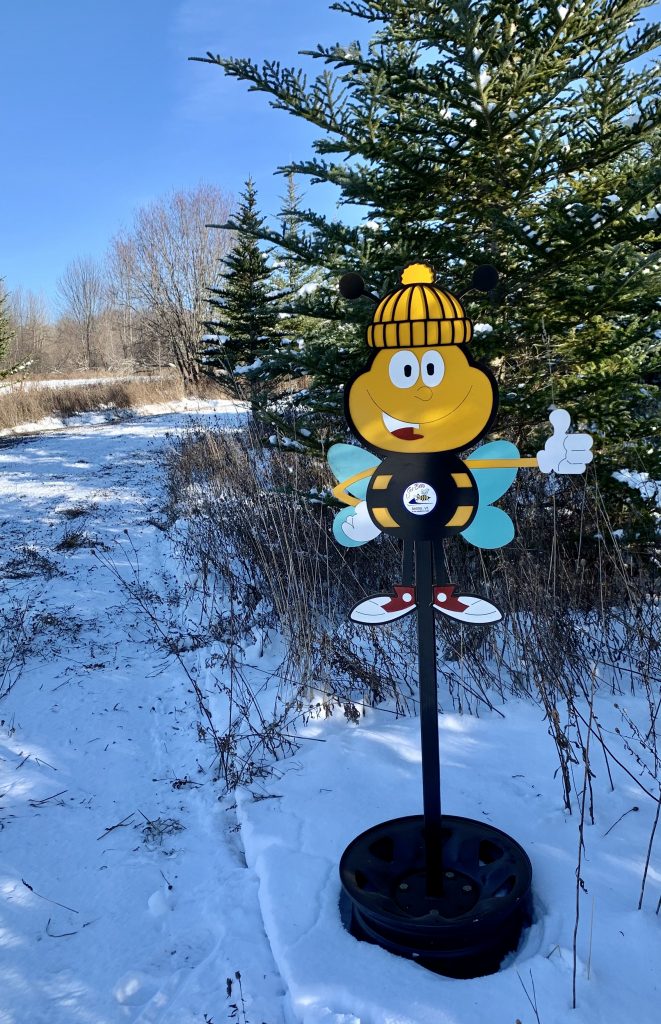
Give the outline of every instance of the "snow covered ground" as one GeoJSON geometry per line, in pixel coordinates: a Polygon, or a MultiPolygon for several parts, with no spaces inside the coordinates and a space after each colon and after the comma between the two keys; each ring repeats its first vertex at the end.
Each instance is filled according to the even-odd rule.
{"type": "MultiPolygon", "coordinates": [[[[73,415],[65,419],[53,416],[46,417],[34,422],[22,422],[13,427],[0,429],[0,439],[36,434],[40,435],[68,429],[77,426],[91,426],[117,422],[133,418],[133,413],[129,410],[112,408],[73,415]]],[[[161,415],[167,412],[199,413],[201,409],[207,411],[219,403],[209,402],[204,403],[194,399],[185,399],[141,407],[140,412],[142,416],[150,414],[161,415]]],[[[71,380],[66,382],[59,381],[49,382],[44,381],[34,382],[35,386],[50,386],[57,387],[83,383],[71,380]]],[[[0,395],[7,392],[14,386],[10,385],[1,390],[0,395]]],[[[14,387],[29,386],[20,384],[14,387]]]]}
{"type": "Polygon", "coordinates": [[[12,383],[3,383],[0,387],[0,395],[8,394],[19,390],[42,389],[40,388],[55,389],[70,387],[84,387],[99,384],[109,384],[114,382],[143,381],[149,382],[164,378],[160,375],[130,374],[116,376],[73,378],[63,378],[23,380],[12,383]]]}
{"type": "MultiPolygon", "coordinates": [[[[163,523],[161,450],[172,433],[199,423],[236,426],[238,414],[228,403],[182,403],[116,423],[86,422],[0,448],[1,598],[7,624],[0,646],[0,691],[14,684],[0,706],[0,1024],[318,1024],[554,1024],[574,1020],[582,1024],[652,1024],[659,1019],[661,975],[659,856],[653,853],[642,911],[636,910],[654,807],[633,780],[612,764],[614,792],[603,764],[594,769],[595,825],[586,825],[578,945],[578,1009],[571,1011],[572,946],[578,841],[577,821],[563,809],[554,750],[539,708],[513,699],[495,713],[470,718],[447,712],[440,717],[444,810],[482,819],[510,833],[527,849],[533,863],[536,919],[519,949],[497,975],[466,981],[446,979],[354,939],[340,925],[338,859],[350,839],[377,821],[421,811],[418,722],[371,710],[356,727],[338,718],[310,723],[298,750],[272,777],[220,799],[208,747],[198,740],[199,715],[190,682],[209,687],[206,650],[182,649],[174,659],[153,642],[154,626],[128,598],[122,577],[147,593],[165,633],[191,613],[172,602],[181,570],[163,523]],[[20,636],[32,636],[19,672],[20,636]]],[[[596,703],[601,726],[614,743],[620,719],[607,686],[596,703]]],[[[275,653],[266,648],[257,668],[271,665],[275,653]]],[[[641,700],[620,697],[636,715],[641,700]]]]}

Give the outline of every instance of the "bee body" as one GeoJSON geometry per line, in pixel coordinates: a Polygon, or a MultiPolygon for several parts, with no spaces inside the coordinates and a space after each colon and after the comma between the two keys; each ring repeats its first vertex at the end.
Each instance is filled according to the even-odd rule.
{"type": "Polygon", "coordinates": [[[385,458],[375,471],[370,481],[366,497],[368,510],[371,518],[381,531],[406,539],[419,540],[431,540],[456,534],[467,528],[477,514],[478,494],[476,481],[462,460],[454,454],[440,453],[426,453],[407,455],[394,454],[385,458]]]}

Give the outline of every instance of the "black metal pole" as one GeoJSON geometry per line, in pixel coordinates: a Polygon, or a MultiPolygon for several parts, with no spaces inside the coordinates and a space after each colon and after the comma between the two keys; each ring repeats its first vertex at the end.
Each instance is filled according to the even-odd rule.
{"type": "Polygon", "coordinates": [[[427,895],[438,896],[442,891],[442,854],[440,776],[435,629],[433,601],[433,572],[432,541],[415,541],[416,590],[421,743],[424,821],[427,879],[427,895]]]}

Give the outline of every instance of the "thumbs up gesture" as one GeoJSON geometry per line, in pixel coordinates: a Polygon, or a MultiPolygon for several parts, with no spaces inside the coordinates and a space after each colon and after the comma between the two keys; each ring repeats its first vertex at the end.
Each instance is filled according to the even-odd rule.
{"type": "Polygon", "coordinates": [[[570,416],[566,410],[557,409],[551,412],[549,419],[553,429],[553,434],[547,441],[543,450],[537,453],[538,468],[545,474],[552,472],[563,474],[579,474],[583,473],[587,464],[592,461],[593,455],[591,449],[593,441],[591,435],[584,433],[569,434],[570,416]]]}

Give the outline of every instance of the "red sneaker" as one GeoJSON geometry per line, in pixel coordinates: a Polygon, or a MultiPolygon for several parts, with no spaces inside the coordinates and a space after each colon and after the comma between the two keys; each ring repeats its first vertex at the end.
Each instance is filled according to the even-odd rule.
{"type": "Polygon", "coordinates": [[[415,597],[415,588],[410,586],[394,586],[394,595],[377,595],[361,602],[352,609],[350,616],[351,620],[363,624],[375,625],[393,621],[411,612],[416,608],[415,597]]]}
{"type": "Polygon", "coordinates": [[[435,610],[449,617],[466,624],[485,624],[497,622],[502,619],[502,613],[498,608],[484,599],[474,595],[455,595],[455,585],[435,586],[433,592],[433,605],[435,610]]]}

